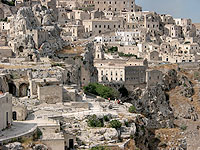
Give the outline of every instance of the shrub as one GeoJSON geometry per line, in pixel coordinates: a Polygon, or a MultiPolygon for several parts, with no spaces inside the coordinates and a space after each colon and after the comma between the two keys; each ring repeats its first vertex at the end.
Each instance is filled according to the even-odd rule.
{"type": "Polygon", "coordinates": [[[103,127],[104,125],[103,119],[96,118],[98,117],[95,115],[93,115],[89,117],[88,122],[88,126],[91,127],[103,127]]]}
{"type": "Polygon", "coordinates": [[[110,120],[110,127],[117,129],[121,128],[122,124],[120,121],[116,120],[112,120],[111,122],[110,120]]]}
{"type": "Polygon", "coordinates": [[[124,123],[127,128],[129,126],[129,122],[125,121],[124,123]]]}
{"type": "Polygon", "coordinates": [[[108,122],[110,120],[108,116],[107,115],[103,117],[104,121],[108,122]]]}
{"type": "Polygon", "coordinates": [[[118,47],[112,47],[108,49],[109,54],[110,53],[113,53],[118,51],[118,47]]]}
{"type": "Polygon", "coordinates": [[[120,57],[135,57],[137,59],[138,58],[137,55],[131,54],[125,54],[122,52],[120,52],[118,53],[120,57]]]}
{"type": "Polygon", "coordinates": [[[1,0],[1,2],[7,5],[11,6],[15,6],[15,1],[13,1],[1,0]]]}
{"type": "Polygon", "coordinates": [[[184,131],[187,129],[187,126],[185,125],[183,125],[179,128],[184,131]]]}
{"type": "Polygon", "coordinates": [[[39,129],[38,128],[35,134],[34,132],[33,139],[34,140],[36,141],[41,138],[42,134],[41,130],[39,129]]]}
{"type": "Polygon", "coordinates": [[[131,113],[135,113],[136,111],[136,109],[134,105],[133,105],[129,107],[129,112],[131,113]]]}
{"type": "Polygon", "coordinates": [[[58,63],[54,63],[50,65],[52,66],[50,67],[54,67],[59,66],[61,67],[65,65],[58,63]]]}

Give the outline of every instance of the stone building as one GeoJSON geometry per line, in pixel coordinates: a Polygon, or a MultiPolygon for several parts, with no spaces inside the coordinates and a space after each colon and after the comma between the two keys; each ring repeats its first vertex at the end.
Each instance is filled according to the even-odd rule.
{"type": "Polygon", "coordinates": [[[15,122],[15,120],[19,121],[23,121],[26,120],[27,115],[28,113],[27,109],[25,105],[17,105],[15,106],[12,107],[12,112],[13,116],[12,114],[12,118],[15,122]]]}
{"type": "Polygon", "coordinates": [[[83,23],[85,30],[86,33],[90,33],[92,35],[98,35],[100,34],[112,32],[116,30],[117,29],[123,28],[123,22],[120,20],[112,20],[100,19],[102,20],[96,19],[92,19],[94,20],[83,20],[83,23]]]}
{"type": "Polygon", "coordinates": [[[169,24],[165,25],[165,34],[173,38],[178,38],[182,37],[182,30],[181,26],[179,26],[172,24],[169,24]]]}
{"type": "Polygon", "coordinates": [[[146,71],[147,67],[145,66],[125,66],[125,87],[130,91],[131,91],[136,88],[138,87],[143,88],[147,87],[146,86],[146,80],[145,82],[146,76],[146,71]]]}
{"type": "Polygon", "coordinates": [[[51,85],[45,84],[47,85],[39,85],[38,88],[38,99],[41,101],[49,104],[62,103],[63,99],[63,87],[58,85],[51,85]]]}
{"type": "Polygon", "coordinates": [[[77,40],[79,38],[83,38],[84,36],[85,31],[83,25],[66,25],[66,26],[62,28],[61,36],[65,41],[66,39],[66,38],[70,37],[74,40],[77,40]]]}
{"type": "Polygon", "coordinates": [[[2,59],[4,57],[8,58],[13,56],[13,54],[12,49],[8,46],[0,46],[0,59],[2,59]]]}
{"type": "Polygon", "coordinates": [[[1,93],[0,98],[0,130],[4,129],[10,126],[11,126],[12,122],[12,95],[8,93],[1,93]]]}
{"type": "Polygon", "coordinates": [[[136,5],[135,2],[135,0],[109,0],[111,1],[103,0],[96,0],[95,2],[94,0],[95,9],[100,11],[104,11],[104,10],[108,11],[112,11],[116,13],[122,11],[130,11],[132,12],[137,11],[141,11],[142,9],[141,7],[136,5]]]}
{"type": "Polygon", "coordinates": [[[133,45],[127,45],[121,46],[121,44],[118,48],[118,52],[120,52],[126,54],[132,54],[137,56],[139,52],[138,47],[139,46],[133,45]]]}
{"type": "Polygon", "coordinates": [[[146,70],[146,82],[148,87],[151,86],[156,86],[158,84],[162,84],[163,82],[163,73],[162,72],[158,70],[157,70],[150,69],[146,70]]]}
{"type": "Polygon", "coordinates": [[[95,53],[94,66],[97,68],[98,72],[98,82],[124,82],[125,80],[125,67],[128,66],[148,66],[148,64],[147,60],[132,58],[134,57],[130,58],[118,59],[120,58],[112,59],[105,59],[104,57],[104,53],[101,44],[96,44],[96,49],[95,53]]]}
{"type": "Polygon", "coordinates": [[[63,89],[60,85],[61,82],[55,78],[46,78],[42,79],[31,79],[29,80],[30,88],[30,96],[33,97],[35,95],[37,95],[38,99],[42,102],[51,103],[55,103],[62,102],[63,98],[63,89]]]}

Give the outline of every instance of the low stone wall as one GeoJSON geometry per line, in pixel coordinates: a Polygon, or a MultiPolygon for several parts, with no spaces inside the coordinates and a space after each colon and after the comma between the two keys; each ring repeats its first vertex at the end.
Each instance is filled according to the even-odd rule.
{"type": "Polygon", "coordinates": [[[187,62],[183,63],[179,63],[178,66],[179,68],[186,69],[198,69],[200,66],[200,62],[187,62]]]}
{"type": "Polygon", "coordinates": [[[89,103],[83,102],[72,102],[71,105],[73,108],[82,108],[89,109],[89,103]]]}
{"type": "Polygon", "coordinates": [[[35,127],[28,131],[24,133],[16,135],[14,135],[10,137],[2,139],[0,139],[0,145],[3,145],[9,143],[9,142],[18,141],[22,138],[29,138],[33,136],[37,131],[38,128],[37,125],[35,127]]]}

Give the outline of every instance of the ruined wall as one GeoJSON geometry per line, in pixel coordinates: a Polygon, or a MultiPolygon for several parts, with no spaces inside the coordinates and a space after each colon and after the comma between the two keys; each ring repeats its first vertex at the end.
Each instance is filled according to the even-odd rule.
{"type": "Polygon", "coordinates": [[[49,86],[42,86],[44,87],[39,86],[38,89],[38,96],[39,100],[45,102],[49,104],[53,104],[62,102],[63,98],[62,89],[62,87],[57,85],[51,85],[49,86]]]}

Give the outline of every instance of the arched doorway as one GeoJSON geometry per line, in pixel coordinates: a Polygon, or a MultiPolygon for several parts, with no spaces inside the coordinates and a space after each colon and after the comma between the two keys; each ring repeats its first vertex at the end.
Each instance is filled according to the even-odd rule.
{"type": "Polygon", "coordinates": [[[16,88],[15,84],[11,83],[8,83],[9,89],[9,93],[13,95],[14,96],[16,96],[16,88]]]}
{"type": "Polygon", "coordinates": [[[15,110],[12,114],[12,116],[13,120],[17,120],[17,112],[15,110]]]}
{"type": "Polygon", "coordinates": [[[28,86],[27,84],[23,83],[19,86],[19,97],[23,97],[27,96],[28,86]]]}
{"type": "Polygon", "coordinates": [[[69,150],[72,150],[74,147],[74,140],[73,139],[69,139],[69,150]]]}

